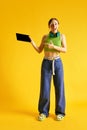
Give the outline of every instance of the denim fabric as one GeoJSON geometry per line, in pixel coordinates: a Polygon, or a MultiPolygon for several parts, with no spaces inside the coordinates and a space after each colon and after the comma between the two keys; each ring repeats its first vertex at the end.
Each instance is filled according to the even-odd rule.
{"type": "MultiPolygon", "coordinates": [[[[50,105],[50,90],[51,86],[52,72],[52,62],[53,62],[52,60],[44,59],[43,60],[41,70],[41,78],[40,95],[39,100],[38,109],[40,113],[44,113],[47,117],[49,115],[50,105]]],[[[65,115],[65,102],[64,87],[64,81],[63,66],[61,59],[60,57],[58,60],[57,58],[54,62],[54,67],[55,75],[53,75],[53,79],[55,90],[55,113],[56,115],[60,113],[61,114],[65,115]]]]}

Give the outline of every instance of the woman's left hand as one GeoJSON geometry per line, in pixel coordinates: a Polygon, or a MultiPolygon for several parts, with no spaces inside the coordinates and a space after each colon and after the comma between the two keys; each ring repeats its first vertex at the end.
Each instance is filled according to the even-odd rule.
{"type": "Polygon", "coordinates": [[[51,49],[55,48],[54,47],[54,45],[51,41],[49,45],[48,43],[48,48],[51,49]]]}

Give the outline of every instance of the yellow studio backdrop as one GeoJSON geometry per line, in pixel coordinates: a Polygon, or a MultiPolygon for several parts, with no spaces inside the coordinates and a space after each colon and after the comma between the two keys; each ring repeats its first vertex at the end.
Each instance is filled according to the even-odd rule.
{"type": "MultiPolygon", "coordinates": [[[[67,42],[67,54],[60,54],[63,61],[64,67],[65,90],[66,94],[66,101],[68,105],[71,104],[87,104],[87,57],[86,59],[87,53],[87,32],[86,34],[87,28],[87,19],[86,15],[87,13],[86,0],[81,1],[77,0],[70,1],[68,0],[60,0],[62,1],[57,0],[53,1],[53,0],[16,0],[4,0],[0,2],[0,109],[5,111],[18,110],[31,110],[37,112],[38,101],[39,97],[40,83],[40,74],[41,64],[43,57],[43,51],[40,55],[34,50],[30,43],[16,41],[16,32],[28,34],[31,36],[38,46],[40,44],[42,36],[49,32],[48,26],[48,22],[51,17],[55,17],[59,19],[60,25],[59,29],[61,33],[65,34],[67,42]]],[[[54,89],[52,83],[51,99],[51,111],[54,112],[54,89]]],[[[72,105],[71,105],[70,110],[68,107],[67,113],[70,112],[72,105]]]]}

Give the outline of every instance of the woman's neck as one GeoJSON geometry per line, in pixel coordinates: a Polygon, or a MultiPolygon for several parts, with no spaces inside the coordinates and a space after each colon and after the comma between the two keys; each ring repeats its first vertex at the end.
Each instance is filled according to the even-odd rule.
{"type": "Polygon", "coordinates": [[[58,30],[57,30],[53,31],[50,31],[54,34],[58,32],[58,30]]]}

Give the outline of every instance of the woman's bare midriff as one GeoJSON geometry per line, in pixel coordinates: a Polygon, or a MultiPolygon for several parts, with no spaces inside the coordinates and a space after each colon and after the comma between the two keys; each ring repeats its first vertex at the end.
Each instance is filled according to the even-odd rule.
{"type": "Polygon", "coordinates": [[[46,52],[44,50],[44,57],[49,58],[54,58],[59,56],[59,52],[48,52],[50,51],[46,52]]]}

